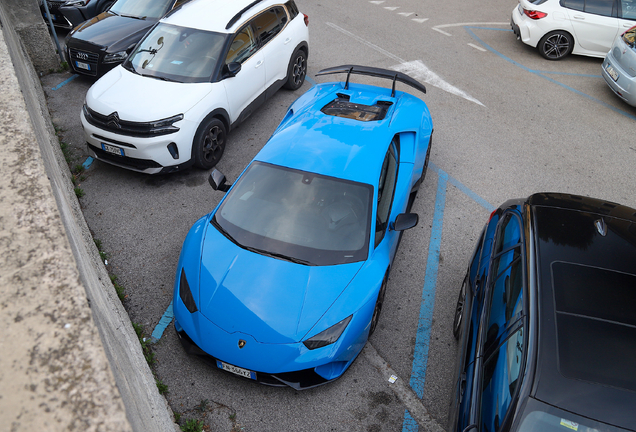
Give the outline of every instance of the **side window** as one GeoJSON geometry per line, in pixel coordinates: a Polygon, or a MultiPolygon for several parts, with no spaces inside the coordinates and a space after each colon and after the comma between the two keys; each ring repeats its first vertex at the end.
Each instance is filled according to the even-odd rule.
{"type": "Polygon", "coordinates": [[[505,332],[506,328],[520,317],[523,311],[523,285],[524,281],[523,272],[521,233],[519,219],[511,213],[506,213],[497,228],[494,253],[490,270],[487,335],[484,348],[486,352],[496,344],[500,336],[505,332]]]}
{"type": "Polygon", "coordinates": [[[564,7],[570,9],[571,9],[579,11],[583,11],[584,9],[584,0],[561,0],[560,4],[564,7]]]}
{"type": "Polygon", "coordinates": [[[247,59],[257,50],[257,45],[251,26],[247,25],[236,34],[230,46],[226,59],[226,64],[233,62],[243,63],[247,59]]]}
{"type": "Polygon", "coordinates": [[[383,238],[387,227],[397,176],[397,166],[396,151],[395,146],[397,137],[392,141],[383,163],[378,186],[378,196],[376,222],[375,235],[375,247],[379,244],[383,238]]]}
{"type": "Polygon", "coordinates": [[[585,12],[597,15],[610,17],[613,16],[617,16],[616,5],[616,0],[585,0],[585,12]]]}
{"type": "Polygon", "coordinates": [[[260,45],[264,45],[279,33],[287,22],[287,15],[283,7],[277,6],[278,7],[273,7],[254,18],[252,22],[256,33],[256,38],[260,45]]]}
{"type": "Polygon", "coordinates": [[[290,15],[290,21],[294,19],[299,13],[298,7],[297,6],[294,1],[295,0],[289,0],[289,1],[285,3],[285,5],[290,15]]]}
{"type": "Polygon", "coordinates": [[[636,0],[621,0],[621,17],[625,19],[636,20],[636,0]]]}
{"type": "Polygon", "coordinates": [[[524,349],[523,326],[512,334],[498,349],[487,358],[483,365],[481,389],[481,415],[480,420],[481,426],[480,430],[494,432],[499,431],[509,409],[518,385],[518,379],[520,375],[524,349]]]}

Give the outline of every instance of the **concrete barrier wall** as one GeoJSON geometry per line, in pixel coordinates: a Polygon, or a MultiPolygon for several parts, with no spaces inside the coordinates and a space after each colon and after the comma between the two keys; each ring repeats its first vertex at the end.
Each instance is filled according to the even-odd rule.
{"type": "Polygon", "coordinates": [[[118,298],[97,251],[76,199],[68,170],[55,135],[37,74],[27,54],[27,50],[14,28],[14,15],[7,12],[7,8],[20,6],[17,0],[0,0],[0,7],[0,170],[0,324],[3,330],[0,340],[0,431],[32,430],[45,431],[179,431],[165,400],[158,392],[153,375],[146,362],[128,316],[118,298]]]}

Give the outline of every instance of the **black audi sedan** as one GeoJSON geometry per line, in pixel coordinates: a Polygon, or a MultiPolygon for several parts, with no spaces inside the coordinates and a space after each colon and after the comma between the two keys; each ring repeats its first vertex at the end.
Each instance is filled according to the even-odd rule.
{"type": "Polygon", "coordinates": [[[123,62],[139,41],[157,21],[172,9],[185,2],[185,0],[117,0],[108,10],[85,22],[71,31],[65,39],[67,60],[73,72],[84,75],[99,77],[123,62]]]}
{"type": "Polygon", "coordinates": [[[453,327],[454,335],[461,339],[456,382],[450,417],[450,430],[461,432],[482,431],[599,432],[636,431],[636,209],[588,197],[551,193],[539,193],[524,199],[508,201],[492,213],[477,245],[460,291],[453,327]]]}

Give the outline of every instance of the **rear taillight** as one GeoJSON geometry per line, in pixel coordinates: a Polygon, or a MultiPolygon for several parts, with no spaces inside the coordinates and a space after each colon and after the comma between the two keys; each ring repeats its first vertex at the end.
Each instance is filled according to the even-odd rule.
{"type": "Polygon", "coordinates": [[[303,13],[304,17],[304,22],[307,27],[309,23],[309,19],[308,15],[304,14],[303,13]]]}
{"type": "Polygon", "coordinates": [[[534,20],[537,20],[543,18],[547,16],[547,13],[534,10],[531,10],[523,9],[525,15],[534,20]]]}

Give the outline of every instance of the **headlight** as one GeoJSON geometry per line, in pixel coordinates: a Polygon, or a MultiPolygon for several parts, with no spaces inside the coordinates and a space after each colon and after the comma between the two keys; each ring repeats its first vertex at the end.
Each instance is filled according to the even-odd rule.
{"type": "Polygon", "coordinates": [[[347,326],[352,318],[351,314],[350,316],[341,321],[327,329],[323,331],[317,335],[303,342],[303,343],[308,349],[312,350],[326,346],[332,344],[336,342],[347,326]]]}
{"type": "Polygon", "coordinates": [[[172,124],[184,119],[184,114],[179,114],[179,115],[149,123],[150,127],[150,132],[157,134],[165,134],[175,132],[180,129],[172,124]]]}
{"type": "Polygon", "coordinates": [[[118,52],[106,54],[104,58],[103,63],[109,63],[122,62],[127,58],[128,54],[126,51],[120,51],[118,52]]]}
{"type": "Polygon", "coordinates": [[[179,294],[181,299],[188,310],[191,313],[197,312],[197,308],[192,294],[188,283],[186,277],[184,269],[182,268],[181,272],[179,288],[179,294]]]}

